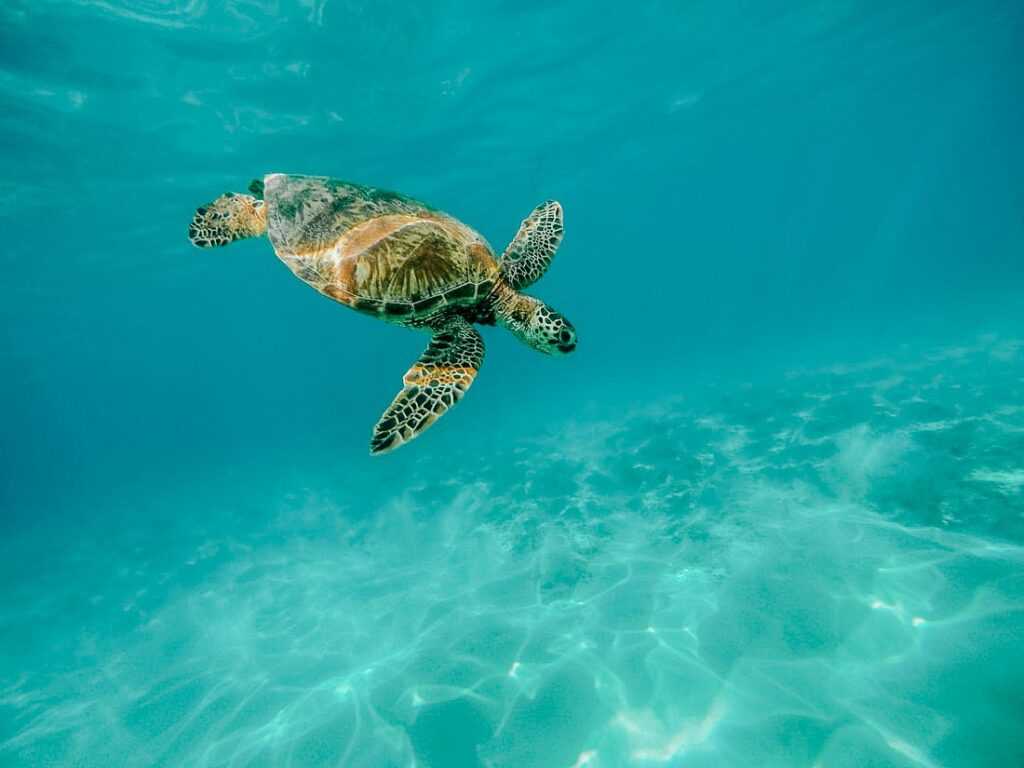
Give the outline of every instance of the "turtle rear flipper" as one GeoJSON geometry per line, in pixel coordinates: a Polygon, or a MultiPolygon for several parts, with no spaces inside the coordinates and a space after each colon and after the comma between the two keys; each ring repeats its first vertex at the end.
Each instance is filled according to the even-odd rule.
{"type": "Polygon", "coordinates": [[[267,230],[265,205],[263,201],[249,195],[230,193],[226,193],[207,205],[198,208],[189,226],[188,234],[190,242],[198,247],[207,248],[227,245],[235,240],[263,235],[267,230]]]}

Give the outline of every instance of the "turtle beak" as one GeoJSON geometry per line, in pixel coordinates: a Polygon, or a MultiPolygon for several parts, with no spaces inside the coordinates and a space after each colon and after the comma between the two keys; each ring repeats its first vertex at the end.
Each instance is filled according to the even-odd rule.
{"type": "Polygon", "coordinates": [[[576,331],[570,327],[562,330],[559,336],[557,347],[560,352],[564,354],[568,354],[575,350],[577,343],[576,331]]]}

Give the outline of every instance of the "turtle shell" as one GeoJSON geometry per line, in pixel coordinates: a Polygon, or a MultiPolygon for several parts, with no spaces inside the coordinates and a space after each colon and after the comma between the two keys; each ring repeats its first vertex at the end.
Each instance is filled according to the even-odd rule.
{"type": "Polygon", "coordinates": [[[490,293],[499,270],[492,250],[478,233],[453,218],[402,195],[329,178],[276,174],[265,177],[264,188],[269,238],[279,258],[301,279],[328,296],[353,308],[399,322],[421,319],[449,306],[469,306],[490,293]]]}

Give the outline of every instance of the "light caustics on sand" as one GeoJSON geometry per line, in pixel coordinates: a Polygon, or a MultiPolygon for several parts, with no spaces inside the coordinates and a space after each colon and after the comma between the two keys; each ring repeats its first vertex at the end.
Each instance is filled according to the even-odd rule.
{"type": "Polygon", "coordinates": [[[960,354],[794,374],[780,387],[737,390],[703,404],[667,403],[615,423],[573,423],[525,452],[518,446],[487,468],[468,463],[454,478],[399,494],[368,519],[349,519],[322,490],[281,509],[277,522],[258,541],[224,534],[201,541],[175,566],[154,574],[144,552],[125,565],[121,593],[89,595],[93,610],[132,617],[130,627],[113,639],[82,638],[65,674],[26,671],[0,691],[0,703],[18,725],[0,745],[0,759],[80,765],[481,766],[816,765],[956,766],[965,755],[1000,749],[1016,728],[1000,697],[1024,683],[1012,649],[1024,630],[1024,530],[1022,366],[999,342],[987,340],[960,354]]]}

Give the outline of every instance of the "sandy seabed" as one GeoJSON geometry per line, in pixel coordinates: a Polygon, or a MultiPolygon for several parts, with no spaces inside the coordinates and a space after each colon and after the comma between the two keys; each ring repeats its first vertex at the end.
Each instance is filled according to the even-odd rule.
{"type": "Polygon", "coordinates": [[[951,766],[1024,764],[1024,666],[1019,651],[1024,628],[1024,348],[1019,341],[988,337],[970,346],[792,374],[772,386],[740,386],[702,401],[670,400],[614,421],[576,422],[500,455],[460,462],[455,475],[396,493],[370,515],[355,516],[329,492],[314,490],[273,501],[272,520],[248,536],[208,531],[166,554],[159,532],[124,549],[101,539],[66,544],[48,578],[22,578],[3,603],[9,642],[23,649],[0,666],[0,764],[30,766],[510,766],[821,766],[951,766]],[[65,654],[45,659],[31,653],[59,635],[65,654]]]}

